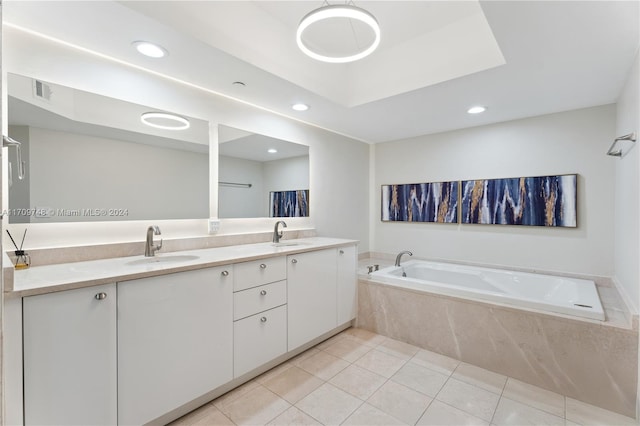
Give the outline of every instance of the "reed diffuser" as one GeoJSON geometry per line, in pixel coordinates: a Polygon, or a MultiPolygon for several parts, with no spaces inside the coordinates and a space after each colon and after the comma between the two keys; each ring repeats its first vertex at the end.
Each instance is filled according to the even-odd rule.
{"type": "Polygon", "coordinates": [[[10,238],[13,244],[16,249],[14,253],[16,257],[14,268],[17,270],[29,268],[31,261],[30,256],[22,249],[26,235],[28,229],[25,229],[21,243],[20,247],[18,247],[9,230],[6,231],[10,238]]]}

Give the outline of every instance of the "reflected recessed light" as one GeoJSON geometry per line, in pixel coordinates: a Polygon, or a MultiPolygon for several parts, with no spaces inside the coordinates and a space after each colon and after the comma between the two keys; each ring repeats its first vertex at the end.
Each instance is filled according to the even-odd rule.
{"type": "Polygon", "coordinates": [[[148,112],[141,115],[141,122],[152,127],[167,130],[181,130],[188,129],[190,125],[189,121],[182,117],[173,114],[156,112],[148,112]]]}
{"type": "Polygon", "coordinates": [[[292,109],[296,110],[297,111],[305,111],[309,109],[309,106],[305,104],[301,103],[297,103],[293,105],[292,104],[292,109]]]}
{"type": "Polygon", "coordinates": [[[143,41],[136,41],[132,43],[138,52],[148,57],[155,58],[162,58],[168,54],[167,50],[160,46],[149,42],[143,41]]]}
{"type": "Polygon", "coordinates": [[[277,149],[271,148],[270,150],[269,148],[267,152],[271,154],[274,154],[278,152],[277,149]]]}
{"type": "Polygon", "coordinates": [[[476,106],[469,108],[467,111],[467,113],[472,114],[476,114],[484,112],[487,108],[483,106],[476,106]]]}

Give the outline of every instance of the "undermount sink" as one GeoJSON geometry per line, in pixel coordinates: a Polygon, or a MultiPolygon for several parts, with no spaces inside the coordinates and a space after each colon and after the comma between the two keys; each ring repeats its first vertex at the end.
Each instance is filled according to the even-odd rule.
{"type": "Polygon", "coordinates": [[[310,244],[305,242],[289,241],[281,241],[283,242],[273,243],[272,242],[272,246],[277,247],[297,246],[304,245],[308,245],[310,244]]]}
{"type": "Polygon", "coordinates": [[[195,260],[199,258],[199,256],[193,255],[167,255],[165,256],[159,256],[147,257],[127,262],[126,265],[134,266],[139,265],[151,264],[162,263],[160,264],[169,263],[177,263],[190,261],[195,260]]]}

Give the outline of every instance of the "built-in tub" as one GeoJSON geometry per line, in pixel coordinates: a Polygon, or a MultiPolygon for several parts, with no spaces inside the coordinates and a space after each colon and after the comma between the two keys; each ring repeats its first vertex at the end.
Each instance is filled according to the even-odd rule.
{"type": "Polygon", "coordinates": [[[491,301],[526,308],[541,310],[603,321],[605,320],[604,311],[594,282],[588,280],[480,267],[418,260],[402,262],[400,267],[390,267],[371,273],[371,278],[384,283],[426,292],[491,301]]]}

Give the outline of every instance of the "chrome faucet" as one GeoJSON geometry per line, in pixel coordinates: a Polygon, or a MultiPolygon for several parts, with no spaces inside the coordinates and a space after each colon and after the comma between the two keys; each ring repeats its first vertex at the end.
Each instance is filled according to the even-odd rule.
{"type": "Polygon", "coordinates": [[[396,258],[395,265],[397,267],[399,267],[401,262],[401,259],[404,254],[408,254],[409,256],[413,256],[412,252],[410,251],[403,251],[399,253],[396,258]]]}
{"type": "Polygon", "coordinates": [[[146,236],[145,253],[145,257],[153,257],[156,251],[159,251],[162,247],[162,238],[160,241],[159,245],[153,245],[153,235],[161,235],[161,232],[158,226],[149,226],[147,230],[146,236]]]}
{"type": "Polygon", "coordinates": [[[281,225],[286,228],[287,224],[283,221],[279,221],[275,223],[274,231],[272,241],[274,243],[279,243],[281,237],[282,238],[283,236],[283,231],[278,231],[279,224],[283,224],[281,225]]]}

